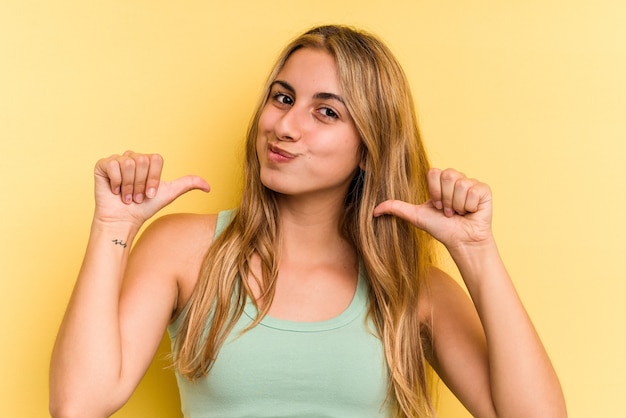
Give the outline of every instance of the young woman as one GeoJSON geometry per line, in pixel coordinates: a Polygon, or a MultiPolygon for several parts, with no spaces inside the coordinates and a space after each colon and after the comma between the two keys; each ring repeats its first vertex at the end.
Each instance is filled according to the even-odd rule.
{"type": "Polygon", "coordinates": [[[474,417],[566,417],[562,392],[552,365],[518,297],[498,253],[491,229],[492,199],[489,187],[454,170],[431,169],[420,139],[409,86],[398,63],[381,41],[366,33],[339,25],[314,28],[287,45],[272,72],[249,129],[245,162],[245,186],[239,208],[216,215],[173,214],[154,221],[129,253],[141,224],[181,194],[192,189],[210,190],[205,180],[191,175],[174,181],[161,181],[162,157],[131,152],[99,160],[95,168],[96,208],[86,255],[54,349],[51,370],[51,412],[54,417],[98,417],[110,415],[127,401],[148,367],[166,328],[171,335],[183,410],[188,417],[292,416],[305,417],[434,416],[428,385],[427,363],[435,370],[474,417]],[[451,279],[433,265],[432,237],[445,245],[458,267],[472,299],[451,279]]]}

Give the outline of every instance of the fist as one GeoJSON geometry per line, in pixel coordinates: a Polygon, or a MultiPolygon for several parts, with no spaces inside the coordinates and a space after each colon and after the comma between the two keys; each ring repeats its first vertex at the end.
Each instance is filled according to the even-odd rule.
{"type": "Polygon", "coordinates": [[[191,190],[197,189],[207,192],[211,189],[205,180],[197,176],[185,176],[173,181],[161,181],[161,175],[163,164],[163,158],[157,154],[145,154],[128,151],[121,155],[115,155],[99,160],[96,164],[94,172],[95,178],[96,219],[107,222],[114,221],[130,222],[139,226],[158,211],[181,195],[191,190]]]}
{"type": "Polygon", "coordinates": [[[386,214],[397,216],[407,221],[430,234],[449,248],[463,245],[485,242],[491,239],[492,200],[491,191],[488,185],[477,180],[469,178],[458,171],[451,169],[444,170],[436,169],[431,169],[428,174],[428,188],[431,199],[422,205],[416,205],[396,200],[387,200],[378,205],[374,211],[374,216],[380,216],[386,214]]]}

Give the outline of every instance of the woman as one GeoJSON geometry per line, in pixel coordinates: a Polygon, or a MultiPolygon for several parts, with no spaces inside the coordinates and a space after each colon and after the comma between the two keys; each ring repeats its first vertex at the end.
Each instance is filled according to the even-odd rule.
{"type": "Polygon", "coordinates": [[[95,166],[96,209],[85,259],[53,352],[51,372],[51,409],[53,416],[108,416],[124,404],[149,366],[165,329],[169,328],[184,413],[189,416],[433,416],[434,412],[428,388],[427,367],[428,362],[474,416],[566,417],[564,402],[558,379],[501,261],[491,230],[491,193],[489,187],[454,170],[430,169],[418,132],[413,103],[405,76],[389,50],[376,37],[347,27],[325,26],[312,29],[287,46],[271,73],[248,132],[244,192],[238,209],[216,215],[173,214],[153,222],[128,256],[133,239],[144,222],[184,192],[194,189],[209,191],[207,182],[192,175],[170,182],[160,180],[162,157],[128,152],[101,160],[95,166]],[[471,296],[471,301],[451,278],[433,266],[432,236],[444,244],[456,262],[471,296]]]}

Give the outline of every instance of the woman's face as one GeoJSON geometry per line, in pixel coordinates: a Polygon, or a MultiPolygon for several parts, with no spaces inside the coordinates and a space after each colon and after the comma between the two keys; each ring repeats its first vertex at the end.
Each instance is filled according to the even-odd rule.
{"type": "Polygon", "coordinates": [[[360,139],[354,123],[343,102],[334,58],[325,51],[303,47],[290,56],[272,84],[268,98],[260,116],[256,148],[260,166],[261,181],[267,187],[281,194],[295,196],[323,196],[332,193],[343,199],[360,161],[360,139]]]}

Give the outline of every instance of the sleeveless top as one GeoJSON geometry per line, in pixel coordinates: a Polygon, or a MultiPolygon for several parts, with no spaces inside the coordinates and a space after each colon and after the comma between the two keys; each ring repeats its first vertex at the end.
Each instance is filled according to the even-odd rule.
{"type": "MultiPolygon", "coordinates": [[[[209,374],[193,382],[176,373],[180,393],[182,410],[185,418],[232,417],[321,417],[361,418],[390,416],[390,402],[385,402],[388,380],[388,373],[381,340],[376,336],[374,324],[367,321],[368,285],[362,267],[359,267],[358,284],[353,300],[343,312],[332,319],[315,322],[297,322],[278,319],[266,315],[258,325],[244,333],[240,334],[256,317],[257,311],[252,301],[248,300],[243,313],[220,350],[209,374]]],[[[218,215],[216,237],[229,222],[232,212],[227,210],[218,215]]],[[[180,317],[167,328],[174,347],[180,317]]]]}

